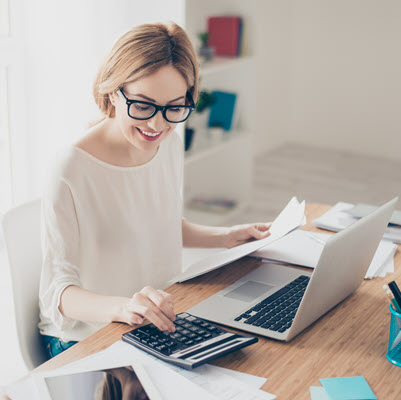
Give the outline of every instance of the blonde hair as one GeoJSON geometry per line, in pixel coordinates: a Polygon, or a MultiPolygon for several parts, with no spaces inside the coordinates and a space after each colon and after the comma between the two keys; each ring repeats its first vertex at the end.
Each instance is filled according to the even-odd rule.
{"type": "Polygon", "coordinates": [[[188,89],[195,102],[198,94],[199,68],[195,51],[186,32],[179,26],[174,23],[167,25],[160,23],[154,24],[145,24],[134,27],[120,37],[115,43],[112,49],[100,66],[93,87],[93,94],[97,105],[104,116],[99,122],[107,117],[115,117],[115,110],[110,100],[109,95],[125,84],[134,81],[152,73],[164,66],[171,65],[179,71],[186,81],[188,89]]]}

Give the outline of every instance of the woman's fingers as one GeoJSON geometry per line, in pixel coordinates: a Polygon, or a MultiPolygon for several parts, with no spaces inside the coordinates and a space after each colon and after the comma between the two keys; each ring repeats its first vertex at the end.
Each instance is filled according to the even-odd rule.
{"type": "Polygon", "coordinates": [[[268,231],[270,228],[272,224],[273,223],[267,222],[269,223],[257,223],[253,224],[256,228],[257,229],[263,232],[268,231]]]}
{"type": "Polygon", "coordinates": [[[175,318],[173,296],[161,290],[157,290],[151,287],[147,286],[141,290],[141,293],[145,295],[151,301],[172,321],[175,321],[175,318]]]}
{"type": "MultiPolygon", "coordinates": [[[[163,330],[175,331],[175,327],[171,319],[176,316],[172,315],[173,303],[170,297],[158,293],[155,289],[147,287],[134,295],[128,305],[128,311],[136,315],[144,316],[147,319],[160,329],[163,330]],[[155,300],[160,306],[160,307],[151,300],[151,298],[155,300]]],[[[132,317],[136,319],[136,316],[132,317]]]]}
{"type": "Polygon", "coordinates": [[[254,225],[253,225],[248,228],[248,232],[250,236],[256,239],[261,239],[266,237],[270,235],[270,233],[268,229],[265,225],[260,224],[256,224],[254,225]]]}

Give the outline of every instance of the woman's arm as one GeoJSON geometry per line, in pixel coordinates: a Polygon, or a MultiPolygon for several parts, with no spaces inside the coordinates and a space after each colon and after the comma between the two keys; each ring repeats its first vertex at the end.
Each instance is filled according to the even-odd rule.
{"type": "Polygon", "coordinates": [[[255,239],[262,239],[269,236],[270,223],[261,223],[238,225],[230,227],[218,227],[206,226],[192,223],[182,218],[183,247],[190,247],[223,248],[231,248],[255,239]]]}
{"type": "Polygon", "coordinates": [[[173,332],[175,329],[173,322],[175,319],[175,314],[173,308],[173,299],[171,295],[165,292],[148,287],[143,288],[140,292],[134,294],[132,298],[126,297],[108,296],[100,295],[73,285],[70,285],[62,292],[59,309],[63,316],[76,320],[88,322],[99,322],[104,323],[113,322],[123,322],[131,325],[142,324],[145,318],[156,325],[159,329],[173,332]]]}
{"type": "Polygon", "coordinates": [[[183,218],[182,221],[183,247],[189,247],[222,248],[226,247],[226,239],[230,228],[224,227],[218,227],[206,226],[192,223],[183,218]]]}

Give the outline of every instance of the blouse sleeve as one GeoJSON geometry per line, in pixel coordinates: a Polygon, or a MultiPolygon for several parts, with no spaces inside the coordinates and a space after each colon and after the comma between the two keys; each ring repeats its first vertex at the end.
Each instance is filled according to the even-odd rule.
{"type": "Polygon", "coordinates": [[[59,330],[71,329],[77,321],[63,316],[59,310],[61,294],[65,288],[71,285],[81,287],[79,265],[79,226],[73,197],[69,186],[63,177],[51,182],[42,199],[41,230],[42,255],[43,259],[40,287],[40,305],[41,313],[52,321],[59,330]]]}

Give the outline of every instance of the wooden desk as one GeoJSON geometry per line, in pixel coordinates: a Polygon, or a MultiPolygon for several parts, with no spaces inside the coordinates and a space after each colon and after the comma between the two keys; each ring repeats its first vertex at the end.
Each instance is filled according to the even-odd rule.
{"type": "MultiPolygon", "coordinates": [[[[400,250],[395,257],[396,272],[390,276],[363,282],[361,286],[355,293],[309,327],[288,343],[284,343],[261,337],[258,343],[217,360],[212,364],[268,378],[268,382],[262,387],[267,391],[277,395],[279,399],[297,400],[310,399],[309,387],[315,385],[320,386],[319,378],[342,376],[364,376],[379,399],[388,400],[401,398],[401,368],[391,364],[386,358],[390,317],[389,304],[381,285],[394,279],[401,283],[400,250]]],[[[176,312],[182,312],[231,284],[260,265],[261,261],[246,257],[205,276],[196,278],[186,283],[173,285],[166,290],[175,296],[176,312]]],[[[86,339],[36,369],[40,371],[56,368],[106,348],[121,338],[122,333],[133,329],[125,324],[111,323],[86,339]]],[[[315,204],[308,204],[306,212],[308,223],[304,228],[313,231],[320,231],[309,223],[328,210],[330,206],[315,204]]]]}

